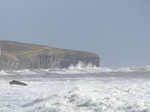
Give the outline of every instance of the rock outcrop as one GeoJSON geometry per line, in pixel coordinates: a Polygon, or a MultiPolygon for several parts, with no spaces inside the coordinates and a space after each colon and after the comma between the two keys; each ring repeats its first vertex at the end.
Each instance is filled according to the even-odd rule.
{"type": "Polygon", "coordinates": [[[44,68],[42,69],[51,68],[66,68],[70,66],[71,64],[74,65],[75,65],[80,61],[84,62],[86,64],[91,63],[92,65],[99,66],[99,57],[95,54],[87,52],[70,50],[64,49],[60,49],[46,46],[31,44],[22,43],[18,42],[6,41],[0,41],[0,49],[1,47],[0,56],[0,69],[6,70],[7,69],[33,69],[44,68]]]}
{"type": "Polygon", "coordinates": [[[12,85],[18,85],[27,86],[27,84],[16,80],[12,80],[12,82],[11,80],[9,84],[12,85]]]}

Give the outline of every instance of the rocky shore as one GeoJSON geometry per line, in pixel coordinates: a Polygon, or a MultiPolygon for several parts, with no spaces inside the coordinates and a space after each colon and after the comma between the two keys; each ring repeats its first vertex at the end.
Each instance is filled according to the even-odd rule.
{"type": "Polygon", "coordinates": [[[84,62],[86,64],[91,63],[92,65],[99,66],[99,61],[100,63],[99,57],[95,54],[87,52],[81,51],[77,51],[64,49],[60,49],[46,46],[31,44],[17,42],[9,41],[0,41],[0,69],[6,70],[17,69],[36,69],[40,68],[44,69],[51,68],[66,68],[70,66],[71,64],[75,65],[80,61],[84,62]]]}

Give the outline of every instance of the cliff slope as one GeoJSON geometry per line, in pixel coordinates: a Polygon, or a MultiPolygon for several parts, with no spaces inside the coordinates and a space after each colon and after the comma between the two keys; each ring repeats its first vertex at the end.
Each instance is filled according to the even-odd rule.
{"type": "Polygon", "coordinates": [[[44,68],[42,69],[51,68],[66,68],[70,66],[71,64],[75,65],[80,61],[84,62],[86,64],[91,63],[92,65],[99,66],[99,57],[95,54],[87,52],[70,50],[64,49],[60,49],[46,46],[31,44],[17,42],[7,41],[0,41],[0,46],[1,50],[0,55],[0,67],[1,71],[3,69],[33,69],[44,68]]]}

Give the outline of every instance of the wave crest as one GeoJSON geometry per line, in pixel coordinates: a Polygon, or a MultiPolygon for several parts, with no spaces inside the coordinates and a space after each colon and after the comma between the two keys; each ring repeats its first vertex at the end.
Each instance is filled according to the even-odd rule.
{"type": "Polygon", "coordinates": [[[77,65],[74,66],[72,63],[68,68],[69,69],[78,69],[89,68],[93,68],[96,67],[92,65],[92,63],[85,64],[84,62],[80,61],[79,61],[77,65]]]}

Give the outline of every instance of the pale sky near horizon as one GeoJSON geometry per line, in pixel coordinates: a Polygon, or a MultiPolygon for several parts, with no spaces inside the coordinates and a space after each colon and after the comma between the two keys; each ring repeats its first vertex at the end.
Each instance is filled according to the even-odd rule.
{"type": "Polygon", "coordinates": [[[91,52],[96,54],[100,57],[101,61],[100,63],[101,67],[123,67],[132,66],[141,67],[150,65],[150,0],[0,0],[0,40],[6,40],[37,44],[46,45],[52,47],[62,48],[66,49],[86,51],[91,52]]]}

